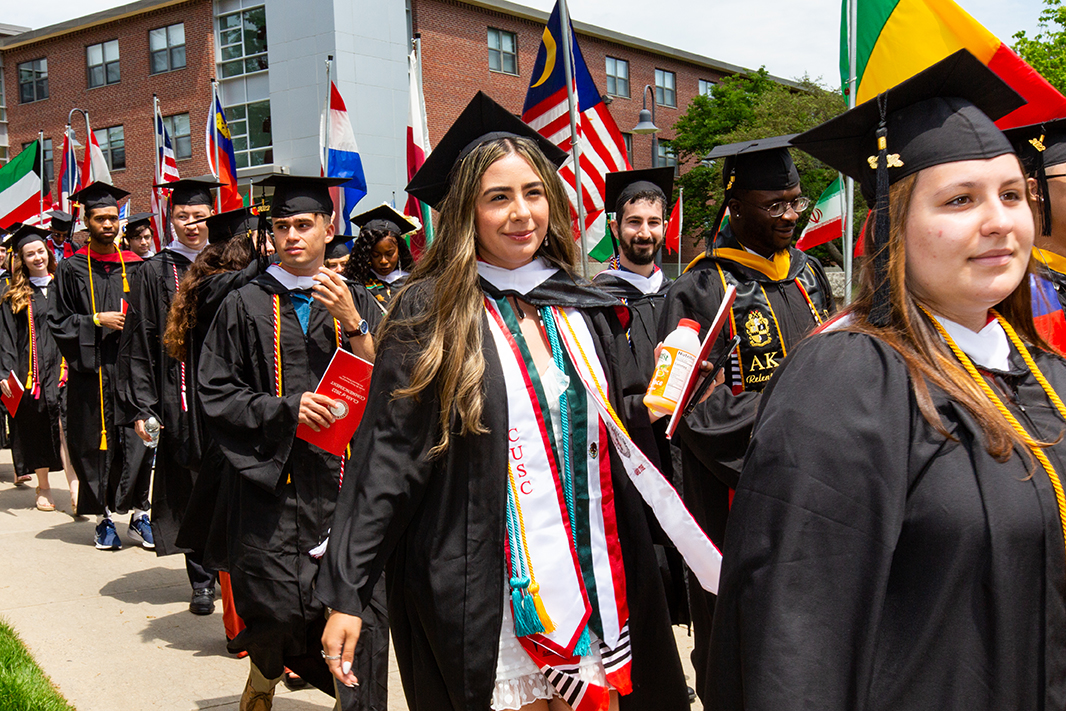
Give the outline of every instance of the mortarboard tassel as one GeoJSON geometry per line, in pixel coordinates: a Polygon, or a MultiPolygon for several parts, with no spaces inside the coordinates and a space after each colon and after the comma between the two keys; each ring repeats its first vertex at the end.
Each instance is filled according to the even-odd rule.
{"type": "Polygon", "coordinates": [[[1044,159],[1044,152],[1046,148],[1044,141],[1047,136],[1041,135],[1040,139],[1031,139],[1029,142],[1037,152],[1037,167],[1036,174],[1041,204],[1042,226],[1041,234],[1045,237],[1051,236],[1051,203],[1044,159]]]}
{"type": "Polygon", "coordinates": [[[889,191],[886,104],[887,96],[883,94],[877,98],[880,114],[880,121],[875,135],[877,139],[875,211],[872,258],[874,259],[874,295],[869,320],[873,326],[886,327],[891,319],[891,289],[889,273],[889,253],[888,246],[891,223],[889,208],[889,191]]]}

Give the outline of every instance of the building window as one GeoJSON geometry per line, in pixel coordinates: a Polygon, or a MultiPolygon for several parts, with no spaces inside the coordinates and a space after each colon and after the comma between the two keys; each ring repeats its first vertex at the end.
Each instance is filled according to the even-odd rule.
{"type": "Polygon", "coordinates": [[[90,88],[94,88],[119,83],[120,79],[119,48],[118,40],[112,40],[107,42],[86,46],[88,84],[90,88]]]}
{"type": "Polygon", "coordinates": [[[657,145],[657,166],[661,167],[672,166],[675,168],[675,176],[679,175],[678,164],[676,156],[672,149],[670,142],[659,138],[657,145]]]}
{"type": "MultiPolygon", "coordinates": [[[[46,138],[43,142],[45,180],[49,183],[53,180],[54,176],[52,139],[46,138]]],[[[21,144],[23,151],[33,145],[34,141],[21,144]]],[[[34,166],[35,170],[38,166],[34,166]]]]}
{"type": "Polygon", "coordinates": [[[125,169],[126,165],[125,158],[124,135],[124,129],[122,125],[100,129],[95,129],[94,133],[110,171],[125,169]]]}
{"type": "Polygon", "coordinates": [[[676,107],[676,76],[674,72],[659,69],[655,69],[655,85],[656,101],[658,105],[672,107],[676,107]]]}
{"type": "Polygon", "coordinates": [[[266,23],[265,6],[259,6],[219,16],[219,32],[221,61],[221,76],[225,78],[262,71],[268,69],[266,23]]]}
{"type": "Polygon", "coordinates": [[[185,68],[186,62],[184,27],[183,22],[164,27],[150,30],[149,34],[150,56],[150,73],[155,74],[185,68]]]}
{"type": "Polygon", "coordinates": [[[627,159],[632,167],[634,159],[633,156],[633,133],[622,133],[624,141],[627,159]]]}
{"type": "Polygon", "coordinates": [[[709,80],[699,79],[698,82],[698,90],[699,94],[711,97],[713,88],[715,86],[715,82],[709,80]]]}
{"type": "Polygon", "coordinates": [[[22,63],[17,65],[19,86],[20,103],[27,103],[48,99],[48,85],[47,58],[43,58],[22,63]]]}
{"type": "Polygon", "coordinates": [[[629,82],[629,61],[608,56],[606,58],[606,85],[608,95],[623,97],[630,97],[629,82]]]}
{"type": "Polygon", "coordinates": [[[273,164],[270,106],[269,100],[224,107],[234,148],[237,167],[242,168],[273,164]]]}
{"type": "Polygon", "coordinates": [[[190,126],[188,113],[163,117],[164,127],[171,140],[176,160],[190,159],[192,155],[190,126]]]}
{"type": "Polygon", "coordinates": [[[489,53],[489,66],[490,70],[514,75],[518,75],[517,60],[517,42],[515,33],[492,28],[488,28],[487,32],[489,53]]]}

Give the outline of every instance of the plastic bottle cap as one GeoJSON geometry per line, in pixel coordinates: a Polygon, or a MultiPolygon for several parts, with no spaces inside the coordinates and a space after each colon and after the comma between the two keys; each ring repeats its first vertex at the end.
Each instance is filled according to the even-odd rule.
{"type": "Polygon", "coordinates": [[[698,322],[694,320],[686,318],[681,318],[678,324],[678,327],[688,328],[694,331],[698,334],[700,330],[700,326],[698,322]]]}

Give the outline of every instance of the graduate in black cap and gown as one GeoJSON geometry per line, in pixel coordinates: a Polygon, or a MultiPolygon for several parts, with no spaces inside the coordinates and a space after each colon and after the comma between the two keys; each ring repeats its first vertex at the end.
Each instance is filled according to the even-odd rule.
{"type": "Polygon", "coordinates": [[[412,710],[548,708],[608,709],[687,709],[689,704],[659,575],[642,502],[623,466],[651,435],[646,412],[635,418],[647,383],[640,381],[618,312],[622,305],[576,275],[577,252],[565,190],[556,170],[566,154],[480,92],[441,140],[406,190],[441,212],[436,237],[392,306],[375,343],[379,353],[364,418],[356,435],[315,595],[333,609],[321,642],[335,677],[352,685],[360,674],[351,662],[362,641],[360,628],[383,570],[388,588],[390,625],[408,705],[412,710]],[[592,392],[607,399],[632,436],[619,451],[608,441],[592,392]]]}
{"type": "MultiPolygon", "coordinates": [[[[709,357],[714,362],[735,334],[742,338],[725,375],[725,383],[681,421],[676,438],[682,453],[682,477],[686,504],[710,538],[720,547],[729,509],[731,490],[735,489],[763,389],[782,360],[805,335],[821,324],[834,310],[831,290],[821,265],[812,257],[792,247],[796,223],[810,202],[802,193],[799,176],[788,150],[790,135],[717,147],[707,158],[723,160],[723,182],[726,189],[713,235],[728,208],[729,220],[702,254],[693,261],[669,290],[659,324],[659,341],[676,328],[681,317],[697,320],[704,336],[719,308],[727,285],[735,285],[737,294],[730,317],[709,357]]],[[[692,659],[696,674],[696,691],[704,700],[704,672],[715,597],[698,586],[688,586],[694,638],[692,659]]]]}
{"type": "Polygon", "coordinates": [[[352,217],[351,222],[361,228],[353,244],[353,249],[344,270],[345,277],[364,286],[377,301],[382,312],[386,310],[396,292],[402,287],[414,265],[414,261],[404,235],[417,230],[419,226],[386,203],[368,211],[352,217]]]}
{"type": "Polygon", "coordinates": [[[55,209],[47,213],[52,217],[49,229],[49,235],[47,239],[47,246],[53,254],[57,264],[64,259],[75,254],[76,248],[70,238],[73,228],[74,217],[63,210],[55,209]]]}
{"type": "MultiPolygon", "coordinates": [[[[273,175],[259,184],[274,187],[270,213],[279,262],[226,298],[209,329],[200,354],[197,383],[205,420],[228,465],[223,474],[225,566],[230,575],[236,607],[246,626],[230,644],[231,651],[247,650],[252,668],[240,705],[268,704],[286,667],[325,692],[334,694],[334,683],[322,658],[318,641],[324,624],[324,608],[311,594],[318,561],[310,552],[326,540],[341,478],[342,459],[295,437],[298,423],[321,429],[333,423],[332,399],[313,393],[337,348],[349,349],[362,358],[373,361],[373,327],[379,313],[364,290],[350,287],[340,276],[322,267],[326,246],[333,237],[333,204],[327,189],[345,179],[273,175]]],[[[342,708],[384,708],[387,671],[387,634],[380,636],[384,648],[373,650],[377,671],[359,691],[342,690],[342,708]]]]}
{"type": "Polygon", "coordinates": [[[149,212],[144,212],[131,215],[126,225],[123,235],[123,247],[133,252],[143,259],[146,259],[152,255],[155,241],[152,226],[152,221],[156,214],[149,212]]]}
{"type": "Polygon", "coordinates": [[[184,553],[192,593],[190,612],[205,616],[214,610],[215,574],[204,567],[201,552],[182,549],[174,543],[192,486],[193,471],[198,463],[189,451],[197,443],[192,431],[191,377],[185,363],[171,357],[166,351],[164,336],[169,310],[186,272],[208,242],[208,229],[202,221],[214,213],[212,189],[220,185],[210,175],[199,178],[185,179],[166,184],[172,191],[169,202],[168,217],[175,239],[171,244],[145,262],[131,281],[130,307],[120,342],[119,374],[122,385],[122,423],[133,427],[143,442],[151,441],[144,424],[152,417],[161,425],[155,456],[155,477],[152,492],[152,525],[157,556],[184,553]]]}
{"type": "MultiPolygon", "coordinates": [[[[48,231],[25,224],[2,243],[9,251],[13,268],[12,282],[0,298],[0,373],[14,373],[24,391],[11,426],[11,445],[14,468],[17,476],[36,474],[38,480],[36,508],[43,511],[56,510],[49,480],[49,471],[64,469],[67,474],[75,514],[79,482],[68,462],[61,424],[61,395],[65,377],[62,356],[47,326],[48,294],[57,262],[47,246],[48,231]]],[[[6,377],[0,384],[5,395],[12,395],[6,377]]]]}
{"type": "Polygon", "coordinates": [[[123,513],[133,508],[128,535],[142,545],[151,541],[151,530],[147,515],[149,482],[126,475],[127,461],[143,455],[143,444],[117,422],[118,390],[116,375],[120,338],[128,305],[130,277],[142,264],[135,254],[121,251],[116,245],[119,230],[118,201],[129,194],[106,183],[96,182],[71,196],[72,200],[81,204],[91,240],[74,255],[60,262],[49,295],[48,325],[68,365],[67,398],[64,425],[72,464],[79,480],[78,513],[98,515],[95,544],[100,550],[116,550],[122,547],[110,514],[123,513]]]}
{"type": "Polygon", "coordinates": [[[906,709],[1058,709],[1066,707],[1066,507],[1060,483],[1066,472],[1066,408],[1057,393],[1066,391],[1066,363],[1047,350],[1033,323],[1028,296],[1034,224],[1026,198],[1026,178],[1009,142],[993,123],[1024,101],[972,54],[962,50],[886,92],[795,139],[794,145],[857,180],[874,213],[858,300],[841,317],[792,351],[765,393],[726,531],[723,568],[707,675],[708,708],[840,711],[906,709]]]}

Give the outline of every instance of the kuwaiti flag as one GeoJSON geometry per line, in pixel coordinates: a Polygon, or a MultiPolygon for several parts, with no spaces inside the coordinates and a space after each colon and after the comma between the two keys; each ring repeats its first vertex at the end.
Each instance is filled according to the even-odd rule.
{"type": "Polygon", "coordinates": [[[843,235],[844,192],[840,175],[824,190],[814,207],[812,214],[795,247],[800,250],[806,250],[838,238],[843,235]]]}
{"type": "MultiPolygon", "coordinates": [[[[578,104],[578,128],[586,232],[589,243],[583,248],[590,252],[611,250],[610,238],[606,235],[604,201],[606,173],[630,170],[622,135],[601,96],[584,61],[571,25],[570,34],[575,100],[578,104]]],[[[560,5],[556,3],[542,36],[522,114],[522,120],[567,153],[571,153],[571,135],[567,86],[564,64],[560,5]]],[[[559,170],[576,216],[576,181],[571,156],[559,170]]]]}
{"type": "MultiPolygon", "coordinates": [[[[16,222],[29,222],[40,216],[42,183],[40,170],[41,160],[41,142],[36,140],[0,169],[0,226],[9,226],[16,222]]],[[[44,210],[52,208],[50,192],[44,195],[44,210]]]]}
{"type": "Polygon", "coordinates": [[[97,181],[109,184],[113,183],[107,163],[94,132],[90,130],[88,136],[88,144],[86,145],[83,162],[81,168],[82,188],[86,187],[97,181]]]}
{"type": "Polygon", "coordinates": [[[334,198],[336,217],[336,228],[339,233],[348,236],[352,235],[352,225],[349,219],[355,206],[367,193],[367,186],[360,155],[353,128],[344,102],[335,84],[331,81],[330,96],[326,109],[323,113],[322,130],[328,138],[327,164],[324,169],[326,177],[352,178],[331,192],[334,198]]]}
{"type": "MultiPolygon", "coordinates": [[[[857,82],[856,104],[863,103],[963,48],[968,50],[1026,99],[1028,103],[1000,119],[996,124],[1002,129],[1032,124],[1066,115],[1066,99],[1029,65],[952,0],[860,0],[857,4],[856,70],[857,82]]],[[[840,63],[843,85],[847,86],[849,74],[847,25],[849,0],[843,0],[840,63]]]]}

